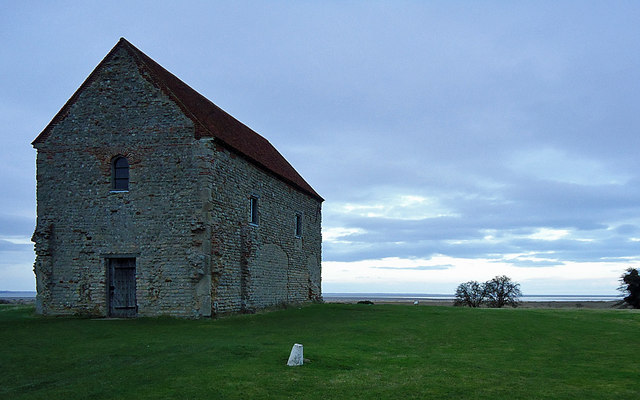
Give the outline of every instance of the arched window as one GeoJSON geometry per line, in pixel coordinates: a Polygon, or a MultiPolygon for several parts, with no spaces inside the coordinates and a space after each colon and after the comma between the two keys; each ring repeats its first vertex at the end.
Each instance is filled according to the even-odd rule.
{"type": "Polygon", "coordinates": [[[112,181],[113,183],[113,190],[121,190],[125,191],[128,190],[129,178],[129,164],[126,158],[122,156],[114,158],[113,165],[112,181]]]}

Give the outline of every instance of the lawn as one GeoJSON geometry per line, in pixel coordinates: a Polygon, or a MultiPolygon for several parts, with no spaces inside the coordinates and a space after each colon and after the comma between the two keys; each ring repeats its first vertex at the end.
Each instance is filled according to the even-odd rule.
{"type": "Polygon", "coordinates": [[[169,318],[144,318],[132,320],[98,320],[74,318],[46,318],[35,316],[30,306],[1,305],[0,313],[0,399],[384,399],[595,399],[640,398],[640,344],[640,313],[629,310],[478,309],[424,306],[319,304],[253,315],[240,315],[211,320],[181,320],[169,318]],[[293,343],[302,343],[309,362],[300,367],[286,367],[286,362],[293,343]]]}

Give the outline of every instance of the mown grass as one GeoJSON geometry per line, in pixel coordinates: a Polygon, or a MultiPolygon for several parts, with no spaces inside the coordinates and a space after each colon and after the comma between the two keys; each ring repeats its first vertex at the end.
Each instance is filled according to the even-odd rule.
{"type": "Polygon", "coordinates": [[[357,305],[323,304],[253,315],[241,315],[212,320],[180,320],[168,318],[145,318],[133,320],[102,320],[36,317],[31,307],[0,305],[0,399],[436,399],[582,399],[639,398],[640,354],[640,313],[627,310],[584,310],[478,309],[389,305],[357,305]],[[286,367],[286,361],[293,343],[302,343],[308,363],[300,367],[286,367]]]}

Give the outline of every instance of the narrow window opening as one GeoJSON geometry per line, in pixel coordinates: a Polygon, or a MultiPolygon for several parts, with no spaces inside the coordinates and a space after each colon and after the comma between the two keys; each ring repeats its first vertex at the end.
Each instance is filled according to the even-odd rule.
{"type": "Polygon", "coordinates": [[[302,214],[298,213],[297,212],[295,219],[295,236],[297,237],[301,237],[302,235],[302,214]]]}
{"type": "Polygon", "coordinates": [[[254,225],[258,225],[259,221],[258,212],[258,197],[256,196],[251,196],[250,199],[250,223],[254,225]]]}
{"type": "Polygon", "coordinates": [[[120,156],[120,157],[115,158],[113,162],[112,185],[113,190],[122,191],[128,191],[129,187],[129,165],[128,160],[124,157],[120,156]]]}

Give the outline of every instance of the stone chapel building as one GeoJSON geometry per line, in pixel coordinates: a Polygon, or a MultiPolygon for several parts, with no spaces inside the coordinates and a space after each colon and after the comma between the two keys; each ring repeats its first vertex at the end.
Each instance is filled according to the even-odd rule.
{"type": "Polygon", "coordinates": [[[72,314],[123,317],[167,315],[186,317],[207,317],[229,312],[245,312],[276,305],[321,299],[321,207],[323,199],[265,138],[248,128],[174,76],[123,38],[118,42],[32,143],[37,152],[37,224],[33,237],[36,255],[37,312],[48,315],[72,314]]]}

